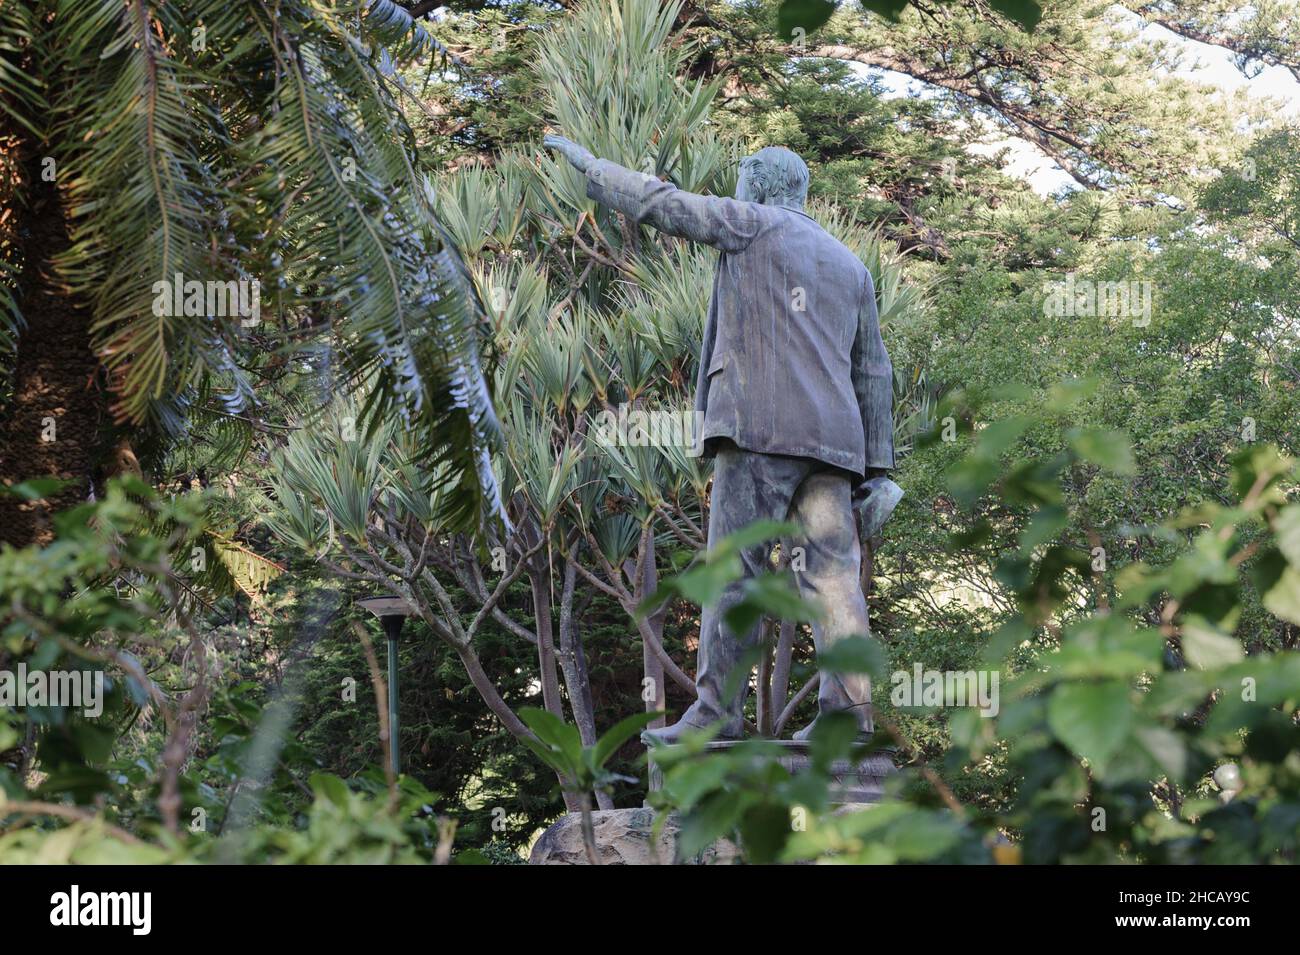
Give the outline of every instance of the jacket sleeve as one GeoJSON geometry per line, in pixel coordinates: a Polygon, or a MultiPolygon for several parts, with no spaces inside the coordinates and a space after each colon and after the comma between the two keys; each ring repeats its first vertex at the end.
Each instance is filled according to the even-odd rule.
{"type": "Polygon", "coordinates": [[[892,469],[894,465],[893,424],[893,376],[892,365],[880,333],[874,284],[868,272],[859,309],[858,331],[851,352],[852,381],[861,413],[865,439],[865,465],[869,472],[873,469],[892,469]]]}
{"type": "Polygon", "coordinates": [[[725,252],[738,252],[747,247],[761,229],[764,221],[761,206],[733,199],[699,195],[681,190],[652,176],[630,170],[608,160],[598,160],[587,169],[587,195],[602,204],[623,212],[639,223],[648,224],[666,233],[706,244],[725,252]]]}

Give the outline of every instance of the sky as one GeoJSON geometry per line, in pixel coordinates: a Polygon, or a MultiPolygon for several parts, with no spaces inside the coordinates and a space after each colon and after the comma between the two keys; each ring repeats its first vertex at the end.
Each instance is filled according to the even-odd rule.
{"type": "MultiPolygon", "coordinates": [[[[1182,52],[1182,64],[1170,74],[1216,86],[1228,93],[1244,87],[1252,97],[1273,97],[1282,101],[1282,114],[1300,120],[1300,82],[1284,67],[1270,67],[1250,79],[1234,66],[1232,53],[1225,49],[1185,39],[1160,26],[1144,24],[1138,16],[1115,7],[1116,15],[1138,29],[1138,41],[1151,43],[1164,42],[1182,52]]],[[[1074,180],[1034,145],[1017,138],[1008,138],[995,131],[986,142],[969,147],[970,152],[981,155],[990,155],[1006,148],[1003,171],[1026,180],[1038,194],[1048,195],[1062,188],[1076,188],[1074,180]]],[[[924,85],[909,77],[889,71],[869,70],[883,78],[886,85],[894,95],[924,96],[929,94],[924,85]]]]}

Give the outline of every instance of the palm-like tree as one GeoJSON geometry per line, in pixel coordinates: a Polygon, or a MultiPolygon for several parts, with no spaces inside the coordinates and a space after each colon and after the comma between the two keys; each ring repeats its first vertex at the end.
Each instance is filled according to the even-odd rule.
{"type": "MultiPolygon", "coordinates": [[[[541,703],[557,718],[565,718],[565,699],[583,745],[594,745],[598,732],[583,642],[581,605],[599,592],[627,611],[628,643],[641,646],[645,708],[663,710],[670,682],[693,694],[694,681],[664,648],[665,616],[636,613],[674,557],[704,549],[710,465],[689,455],[685,441],[607,443],[599,439],[599,415],[617,417],[620,407],[661,412],[688,410],[717,253],[639,228],[587,199],[584,180],[565,161],[520,149],[502,154],[492,167],[463,166],[440,181],[438,213],[463,251],[491,315],[501,362],[494,373],[504,441],[494,459],[511,530],[506,536],[475,537],[436,520],[437,482],[411,455],[406,436],[387,430],[388,448],[342,440],[337,425],[296,432],[277,459],[267,525],[285,542],[308,553],[335,577],[359,579],[402,597],[461,661],[486,704],[508,731],[523,739],[531,734],[493,686],[476,646],[485,627],[499,626],[535,647],[541,703]],[[509,603],[515,582],[529,590],[529,601],[509,603]]],[[[590,0],[538,38],[535,60],[548,95],[546,112],[581,143],[636,168],[653,169],[696,191],[730,192],[739,145],[723,137],[709,119],[713,87],[679,79],[688,51],[671,39],[679,5],[655,0],[590,0]]],[[[897,249],[832,205],[814,204],[815,217],[863,259],[875,277],[881,323],[894,334],[917,322],[926,305],[922,291],[906,280],[897,249]]],[[[785,620],[758,723],[778,732],[793,711],[788,691],[795,625],[785,620]]],[[[918,370],[898,381],[896,444],[906,450],[926,415],[923,374],[918,370]]]]}
{"type": "Polygon", "coordinates": [[[0,541],[20,546],[49,537],[49,511],[84,498],[99,477],[134,465],[149,447],[177,440],[197,414],[215,414],[257,421],[258,384],[284,367],[286,350],[323,337],[332,345],[332,381],[361,386],[369,397],[361,426],[394,417],[413,433],[422,456],[445,473],[454,490],[444,498],[451,520],[468,523],[496,501],[486,454],[497,428],[476,348],[480,310],[457,254],[434,217],[430,191],[417,171],[412,137],[398,107],[405,90],[394,63],[438,51],[406,11],[387,0],[126,0],[0,0],[0,393],[6,406],[0,431],[0,483],[56,474],[70,484],[41,503],[0,497],[0,541]],[[171,315],[157,285],[180,275],[186,281],[260,283],[260,321],[205,300],[199,314],[171,315]]]}

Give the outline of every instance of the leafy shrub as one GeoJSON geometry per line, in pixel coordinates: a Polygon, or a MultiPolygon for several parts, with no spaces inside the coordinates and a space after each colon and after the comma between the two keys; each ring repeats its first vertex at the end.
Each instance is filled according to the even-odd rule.
{"type": "MultiPolygon", "coordinates": [[[[982,664],[1000,675],[1000,711],[988,719],[971,707],[950,713],[951,744],[937,766],[913,764],[888,781],[889,799],[867,811],[839,812],[829,803],[830,762],[877,750],[897,733],[887,717],[868,746],[856,745],[849,722],[820,721],[811,745],[812,770],[794,776],[777,762],[773,746],[757,740],[720,752],[704,752],[699,740],[658,757],[665,770],[665,786],[654,798],[658,809],[682,816],[681,852],[688,855],[720,837],[738,837],[753,861],[1097,863],[1215,863],[1294,862],[1300,845],[1300,653],[1244,651],[1251,634],[1236,632],[1246,591],[1253,588],[1265,607],[1283,621],[1300,624],[1300,503],[1289,500],[1295,465],[1270,446],[1247,447],[1233,461],[1229,504],[1206,502],[1177,514],[1162,525],[1170,539],[1187,538],[1176,558],[1160,566],[1132,563],[1117,574],[1114,600],[1092,556],[1061,539],[1071,519],[1060,485],[1077,469],[1129,470],[1132,454],[1122,434],[1074,430],[1063,435],[1062,451],[1049,458],[1007,459],[1016,436],[1035,421],[1000,421],[980,431],[970,452],[946,475],[953,494],[969,508],[987,494],[1024,513],[1019,549],[1000,560],[997,574],[1016,594],[1018,609],[983,647],[982,664]],[[1012,789],[1006,804],[961,802],[944,779],[959,778],[990,757],[1006,763],[1012,789]],[[1088,607],[1078,607],[1080,583],[1093,587],[1088,607]]],[[[879,685],[886,678],[884,650],[867,637],[839,645],[830,666],[870,672],[879,685]]],[[[720,591],[727,578],[694,578],[720,591]]],[[[969,547],[968,534],[950,546],[969,547]]]]}

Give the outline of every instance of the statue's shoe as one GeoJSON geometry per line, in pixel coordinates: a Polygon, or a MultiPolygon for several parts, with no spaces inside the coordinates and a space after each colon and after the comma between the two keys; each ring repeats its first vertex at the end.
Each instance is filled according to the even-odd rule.
{"type": "MultiPolygon", "coordinates": [[[[646,744],[671,745],[678,744],[686,734],[700,732],[709,728],[710,724],[701,725],[690,720],[688,713],[676,722],[666,727],[644,730],[640,736],[646,744]]],[[[743,723],[740,719],[727,723],[713,739],[718,740],[738,740],[743,738],[743,723]]]]}
{"type": "MultiPolygon", "coordinates": [[[[801,729],[792,734],[792,739],[801,742],[807,742],[811,737],[817,721],[815,718],[814,721],[801,729]]],[[[860,742],[866,742],[872,737],[874,730],[870,727],[860,727],[857,738],[860,742]]]]}

